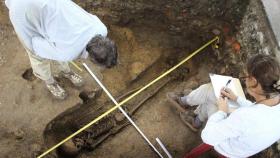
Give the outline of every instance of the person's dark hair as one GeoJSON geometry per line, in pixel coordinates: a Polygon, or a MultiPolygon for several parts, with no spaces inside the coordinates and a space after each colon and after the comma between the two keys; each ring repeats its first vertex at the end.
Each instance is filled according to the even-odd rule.
{"type": "Polygon", "coordinates": [[[94,61],[95,61],[99,64],[108,67],[106,68],[110,68],[116,65],[117,63],[118,54],[116,45],[113,41],[106,37],[100,36],[102,35],[98,35],[91,39],[91,41],[87,44],[86,49],[88,51],[90,59],[94,61]]]}
{"type": "Polygon", "coordinates": [[[248,75],[254,77],[261,86],[263,90],[265,95],[268,97],[273,93],[280,93],[280,80],[279,82],[280,76],[280,67],[278,61],[273,57],[269,55],[259,54],[250,58],[247,62],[247,69],[248,75]]]}

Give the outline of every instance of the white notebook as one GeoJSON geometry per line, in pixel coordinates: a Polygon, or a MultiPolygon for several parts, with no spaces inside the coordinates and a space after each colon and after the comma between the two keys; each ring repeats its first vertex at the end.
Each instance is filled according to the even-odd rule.
{"type": "MultiPolygon", "coordinates": [[[[239,79],[231,77],[232,76],[226,76],[214,74],[209,73],[211,74],[209,74],[214,91],[216,97],[219,98],[221,94],[220,92],[223,87],[225,87],[228,81],[230,80],[232,81],[228,84],[227,88],[230,88],[234,93],[235,94],[239,97],[246,98],[244,93],[239,79]]],[[[233,110],[239,107],[237,103],[229,100],[228,101],[229,108],[233,110]]]]}

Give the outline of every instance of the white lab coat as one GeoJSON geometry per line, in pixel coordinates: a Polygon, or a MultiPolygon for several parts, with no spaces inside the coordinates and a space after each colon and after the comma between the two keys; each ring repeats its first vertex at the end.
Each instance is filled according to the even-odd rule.
{"type": "Polygon", "coordinates": [[[280,128],[279,124],[280,120],[280,104],[275,106],[271,107],[261,104],[257,104],[255,105],[251,102],[245,99],[238,97],[237,102],[241,107],[233,112],[227,117],[227,115],[225,112],[219,111],[210,116],[206,125],[202,132],[201,136],[203,141],[208,144],[214,146],[215,150],[225,156],[232,158],[243,158],[251,156],[267,148],[280,139],[280,128]]]}
{"type": "Polygon", "coordinates": [[[84,50],[89,41],[94,37],[99,34],[103,36],[107,36],[107,28],[96,16],[88,13],[70,0],[6,0],[5,3],[9,10],[10,19],[18,36],[27,48],[31,50],[34,54],[43,58],[60,61],[70,61],[79,57],[84,50]]]}

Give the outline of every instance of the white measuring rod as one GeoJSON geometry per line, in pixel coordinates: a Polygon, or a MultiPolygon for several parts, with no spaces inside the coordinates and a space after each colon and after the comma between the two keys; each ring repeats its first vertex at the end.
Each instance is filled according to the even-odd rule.
{"type": "MultiPolygon", "coordinates": [[[[145,140],[152,148],[157,154],[159,157],[163,158],[163,157],[160,153],[149,140],[145,135],[135,123],[123,109],[122,107],[118,107],[118,108],[124,115],[135,128],[145,140]]],[[[105,92],[114,103],[116,105],[118,105],[118,103],[107,89],[101,82],[97,77],[91,70],[87,65],[86,63],[83,63],[83,65],[86,69],[99,85],[105,92]]]]}

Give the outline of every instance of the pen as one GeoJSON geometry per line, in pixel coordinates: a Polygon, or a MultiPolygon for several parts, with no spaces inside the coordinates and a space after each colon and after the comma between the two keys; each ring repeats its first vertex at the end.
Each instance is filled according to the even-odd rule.
{"type": "Polygon", "coordinates": [[[230,84],[231,80],[232,79],[229,79],[226,84],[223,90],[226,90],[227,86],[230,84]]]}
{"type": "MultiPolygon", "coordinates": [[[[230,84],[231,80],[232,79],[229,79],[226,84],[224,88],[223,87],[224,92],[229,84],[230,84]]],[[[223,96],[223,98],[227,99],[227,97],[223,96]]]]}

